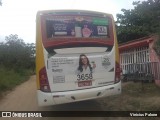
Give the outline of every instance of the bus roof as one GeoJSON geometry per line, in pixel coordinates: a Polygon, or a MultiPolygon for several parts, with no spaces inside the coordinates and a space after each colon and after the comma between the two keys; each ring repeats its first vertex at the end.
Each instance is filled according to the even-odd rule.
{"type": "Polygon", "coordinates": [[[100,12],[96,11],[84,10],[72,10],[66,9],[68,10],[63,9],[61,10],[42,10],[37,12],[37,14],[42,15],[47,15],[51,14],[49,15],[63,14],[69,13],[72,14],[77,14],[81,15],[84,14],[82,15],[87,14],[87,15],[90,14],[94,14],[98,16],[100,15],[104,15],[109,16],[113,18],[113,15],[108,13],[100,12]]]}

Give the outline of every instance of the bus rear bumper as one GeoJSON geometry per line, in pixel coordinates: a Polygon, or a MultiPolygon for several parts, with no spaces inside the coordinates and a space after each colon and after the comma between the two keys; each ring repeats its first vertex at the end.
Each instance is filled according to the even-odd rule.
{"type": "Polygon", "coordinates": [[[38,104],[40,106],[46,106],[60,104],[73,102],[87,100],[91,99],[95,99],[97,98],[109,96],[119,94],[121,93],[121,82],[111,85],[100,87],[88,89],[72,91],[63,92],[59,92],[49,93],[43,92],[39,90],[37,90],[38,104]]]}

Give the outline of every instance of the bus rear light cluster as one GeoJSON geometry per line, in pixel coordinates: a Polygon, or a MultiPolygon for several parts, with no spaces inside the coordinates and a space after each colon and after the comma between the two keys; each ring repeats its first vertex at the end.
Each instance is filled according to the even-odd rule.
{"type": "Polygon", "coordinates": [[[40,86],[40,90],[44,92],[51,92],[49,84],[47,75],[45,66],[44,68],[41,69],[39,73],[39,78],[40,86]]]}
{"type": "Polygon", "coordinates": [[[115,83],[118,83],[120,80],[120,72],[121,72],[119,63],[116,62],[115,77],[115,83]]]}

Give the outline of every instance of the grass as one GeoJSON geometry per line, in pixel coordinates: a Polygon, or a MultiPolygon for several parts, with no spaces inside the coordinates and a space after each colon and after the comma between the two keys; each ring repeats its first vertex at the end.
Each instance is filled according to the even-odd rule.
{"type": "Polygon", "coordinates": [[[2,97],[2,93],[4,93],[4,91],[11,90],[16,86],[27,80],[29,77],[29,71],[27,70],[21,70],[18,72],[12,69],[12,70],[7,69],[3,67],[1,67],[0,70],[0,97],[2,97]]]}
{"type": "MultiPolygon", "coordinates": [[[[160,111],[160,103],[159,105],[160,97],[160,87],[157,86],[153,83],[147,83],[141,84],[143,83],[126,82],[128,83],[122,83],[122,93],[119,95],[118,95],[107,97],[104,100],[103,98],[99,100],[99,103],[104,110],[105,111],[160,111]]],[[[104,120],[159,120],[159,117],[118,117],[114,118],[112,117],[108,117],[104,120]]]]}
{"type": "Polygon", "coordinates": [[[129,82],[127,83],[122,83],[122,94],[114,96],[106,97],[106,99],[101,99],[100,101],[101,105],[105,106],[106,107],[102,107],[107,111],[160,111],[160,103],[159,105],[160,97],[160,87],[157,86],[153,83],[139,83],[129,82]]]}

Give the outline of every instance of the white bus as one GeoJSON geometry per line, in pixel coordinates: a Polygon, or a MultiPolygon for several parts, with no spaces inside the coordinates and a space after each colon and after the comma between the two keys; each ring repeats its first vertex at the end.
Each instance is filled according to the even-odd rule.
{"type": "Polygon", "coordinates": [[[44,106],[67,103],[86,100],[109,96],[112,95],[120,94],[121,92],[120,70],[119,63],[119,56],[118,47],[115,28],[114,20],[111,14],[102,13],[93,11],[73,10],[51,10],[49,11],[40,11],[37,13],[36,26],[36,76],[37,86],[38,102],[39,106],[44,106]]]}

